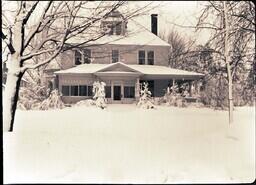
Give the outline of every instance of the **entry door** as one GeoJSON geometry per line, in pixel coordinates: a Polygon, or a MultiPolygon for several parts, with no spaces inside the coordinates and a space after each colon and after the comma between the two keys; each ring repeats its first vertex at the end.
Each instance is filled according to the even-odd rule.
{"type": "Polygon", "coordinates": [[[121,100],[121,86],[114,86],[114,100],[121,100]]]}

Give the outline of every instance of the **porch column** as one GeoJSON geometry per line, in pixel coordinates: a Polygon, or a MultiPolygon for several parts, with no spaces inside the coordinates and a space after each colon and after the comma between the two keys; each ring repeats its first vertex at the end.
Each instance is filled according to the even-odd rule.
{"type": "Polygon", "coordinates": [[[174,93],[175,80],[176,79],[172,79],[172,85],[171,90],[172,88],[172,93],[174,93]]]}
{"type": "Polygon", "coordinates": [[[140,94],[139,95],[140,89],[139,78],[137,78],[135,84],[135,99],[138,100],[139,100],[140,94]]]}
{"type": "Polygon", "coordinates": [[[197,96],[200,92],[200,88],[199,81],[195,81],[195,91],[197,94],[197,96]]]}
{"type": "Polygon", "coordinates": [[[124,98],[124,81],[122,81],[121,84],[121,101],[123,104],[124,98]]]}
{"type": "Polygon", "coordinates": [[[192,94],[192,81],[189,81],[189,95],[191,98],[192,94]]]}
{"type": "Polygon", "coordinates": [[[111,102],[113,100],[114,94],[113,89],[114,89],[113,85],[113,81],[111,81],[111,102]]]}

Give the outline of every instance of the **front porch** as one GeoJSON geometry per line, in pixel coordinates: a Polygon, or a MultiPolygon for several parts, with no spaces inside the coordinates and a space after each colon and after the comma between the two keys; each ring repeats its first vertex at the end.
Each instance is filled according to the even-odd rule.
{"type": "Polygon", "coordinates": [[[107,103],[116,104],[114,103],[122,104],[126,104],[135,102],[139,99],[141,86],[144,81],[148,82],[152,97],[161,97],[165,94],[167,87],[170,87],[176,84],[180,85],[186,83],[188,84],[188,90],[190,98],[194,92],[199,91],[197,80],[201,78],[204,75],[196,73],[179,70],[175,70],[162,66],[153,66],[131,65],[127,65],[120,62],[112,64],[84,64],[84,66],[79,66],[66,70],[55,72],[58,80],[58,89],[62,94],[62,98],[65,103],[75,103],[81,100],[93,98],[92,88],[94,81],[101,81],[106,83],[105,91],[107,103]]]}

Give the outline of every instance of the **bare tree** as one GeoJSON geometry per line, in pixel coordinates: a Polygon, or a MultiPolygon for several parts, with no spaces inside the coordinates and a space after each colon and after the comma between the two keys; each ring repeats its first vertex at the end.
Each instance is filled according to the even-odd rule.
{"type": "MultiPolygon", "coordinates": [[[[36,1],[20,1],[16,3],[15,10],[3,10],[3,28],[1,33],[1,37],[9,51],[9,60],[6,62],[8,70],[5,91],[3,115],[4,121],[4,130],[13,131],[14,121],[20,85],[24,73],[29,69],[35,69],[48,63],[54,59],[58,54],[62,52],[98,39],[102,37],[106,34],[99,31],[98,26],[100,21],[108,16],[112,12],[119,8],[127,5],[127,2],[121,1],[106,2],[102,1],[95,2],[85,1],[48,1],[44,2],[36,1]],[[81,43],[66,47],[67,41],[81,34],[83,35],[83,40],[81,43]],[[32,58],[43,56],[44,59],[36,63],[31,62],[32,58]]],[[[126,19],[130,18],[145,12],[148,7],[149,9],[149,4],[143,7],[137,7],[128,12],[125,12],[126,19]]]]}
{"type": "Polygon", "coordinates": [[[242,62],[242,58],[247,57],[252,54],[255,55],[255,52],[251,53],[253,48],[255,47],[255,40],[254,36],[255,28],[255,5],[251,2],[235,2],[231,1],[227,2],[226,1],[220,2],[209,1],[203,10],[198,22],[197,27],[198,30],[203,29],[212,29],[212,36],[208,42],[208,43],[218,55],[215,59],[219,60],[224,62],[226,66],[226,71],[228,83],[228,89],[229,111],[229,123],[232,124],[233,122],[233,78],[237,68],[238,64],[242,62]],[[241,57],[239,59],[235,56],[239,55],[241,57]],[[242,41],[245,44],[241,45],[242,41]]]}
{"type": "Polygon", "coordinates": [[[160,32],[160,37],[164,40],[166,40],[170,45],[170,49],[168,59],[169,60],[168,62],[169,66],[174,68],[178,68],[181,63],[180,63],[187,53],[192,49],[193,43],[191,40],[187,40],[173,27],[166,33],[162,32],[161,34],[160,32]]]}

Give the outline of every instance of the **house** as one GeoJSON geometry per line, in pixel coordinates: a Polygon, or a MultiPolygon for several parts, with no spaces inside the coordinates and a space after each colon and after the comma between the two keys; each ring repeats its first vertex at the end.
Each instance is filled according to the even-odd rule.
{"type": "MultiPolygon", "coordinates": [[[[53,82],[54,86],[57,87],[62,94],[62,98],[65,103],[74,103],[84,99],[93,97],[92,86],[94,81],[104,81],[106,84],[105,92],[108,103],[131,103],[139,98],[140,83],[147,81],[153,97],[160,97],[164,95],[166,88],[175,82],[179,83],[185,81],[190,83],[203,77],[203,75],[198,73],[175,69],[168,67],[168,56],[170,45],[157,36],[157,14],[151,14],[151,31],[141,25],[133,20],[126,20],[119,11],[113,11],[107,18],[102,21],[99,29],[103,32],[107,30],[108,34],[79,48],[63,52],[58,58],[60,65],[59,69],[50,70],[46,71],[47,79],[53,82]]],[[[70,40],[69,44],[81,42],[81,38],[70,40]]]]}

